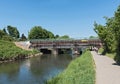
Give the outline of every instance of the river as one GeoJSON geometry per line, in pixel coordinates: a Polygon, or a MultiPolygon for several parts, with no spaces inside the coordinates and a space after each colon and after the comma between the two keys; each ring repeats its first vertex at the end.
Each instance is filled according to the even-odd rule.
{"type": "Polygon", "coordinates": [[[8,63],[0,64],[0,84],[44,84],[45,81],[55,76],[64,70],[68,65],[73,58],[71,57],[73,56],[67,55],[55,55],[57,56],[51,55],[41,55],[43,56],[34,57],[29,59],[13,62],[8,63]]]}

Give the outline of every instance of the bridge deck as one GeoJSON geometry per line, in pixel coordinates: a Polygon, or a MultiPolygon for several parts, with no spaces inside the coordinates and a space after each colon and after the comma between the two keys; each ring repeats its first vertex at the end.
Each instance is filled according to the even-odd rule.
{"type": "Polygon", "coordinates": [[[31,47],[36,48],[41,48],[39,49],[44,48],[72,48],[84,46],[101,46],[102,43],[101,42],[99,39],[95,39],[93,40],[32,40],[30,41],[31,45],[31,47]]]}

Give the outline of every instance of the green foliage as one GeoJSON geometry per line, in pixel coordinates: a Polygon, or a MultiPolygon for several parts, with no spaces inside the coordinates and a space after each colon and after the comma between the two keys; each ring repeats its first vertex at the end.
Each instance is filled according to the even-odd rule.
{"type": "Polygon", "coordinates": [[[58,37],[59,39],[59,35],[55,35],[56,40],[58,37]]]}
{"type": "Polygon", "coordinates": [[[3,32],[7,35],[9,34],[7,33],[5,28],[4,27],[3,32]]]}
{"type": "Polygon", "coordinates": [[[98,39],[98,37],[94,36],[90,36],[89,39],[98,39]]]}
{"type": "Polygon", "coordinates": [[[94,64],[91,53],[88,51],[86,52],[80,57],[72,61],[64,72],[60,73],[59,75],[52,79],[47,81],[47,84],[95,84],[95,73],[94,64]]]}
{"type": "Polygon", "coordinates": [[[114,51],[112,50],[112,46],[114,46],[114,35],[113,35],[111,27],[109,27],[109,24],[108,26],[106,22],[106,26],[101,25],[96,23],[94,23],[94,27],[96,27],[94,29],[95,31],[98,35],[101,40],[104,44],[104,50],[105,54],[106,52],[110,52],[114,51]]]}
{"type": "Polygon", "coordinates": [[[2,38],[2,40],[9,41],[14,41],[14,40],[11,36],[7,35],[4,35],[2,38]]]}
{"type": "Polygon", "coordinates": [[[2,30],[0,30],[0,39],[2,39],[2,38],[5,34],[6,33],[2,30]]]}
{"type": "Polygon", "coordinates": [[[5,28],[2,30],[0,30],[0,40],[13,41],[14,39],[10,36],[8,35],[5,29],[5,28]]]}
{"type": "Polygon", "coordinates": [[[64,35],[57,38],[58,39],[69,39],[71,38],[67,35],[64,35]]]}
{"type": "Polygon", "coordinates": [[[105,55],[111,58],[114,59],[116,55],[116,53],[108,53],[105,55]]]}
{"type": "Polygon", "coordinates": [[[37,53],[37,51],[36,50],[32,51],[29,51],[23,50],[20,48],[16,47],[14,43],[12,42],[11,42],[0,40],[0,61],[8,60],[12,59],[10,60],[21,59],[27,57],[28,55],[37,53]]]}
{"type": "Polygon", "coordinates": [[[54,34],[51,32],[45,29],[44,29],[40,26],[36,26],[32,28],[29,33],[28,38],[31,39],[41,39],[54,38],[54,34]]]}
{"type": "Polygon", "coordinates": [[[20,41],[26,41],[27,39],[25,35],[23,33],[20,39],[20,41]]]}
{"type": "Polygon", "coordinates": [[[12,27],[12,26],[7,26],[7,29],[8,31],[7,32],[5,28],[3,28],[3,30],[0,30],[0,38],[1,40],[5,40],[5,41],[14,41],[14,40],[18,40],[19,37],[19,32],[16,27],[12,27]],[[8,33],[7,33],[8,32],[8,33]]]}
{"type": "Polygon", "coordinates": [[[101,47],[98,51],[98,53],[102,54],[104,51],[105,50],[101,47]]]}
{"type": "Polygon", "coordinates": [[[20,35],[19,32],[16,27],[8,26],[7,25],[7,29],[10,36],[14,38],[19,38],[20,35]]]}
{"type": "Polygon", "coordinates": [[[98,34],[99,38],[103,41],[104,45],[104,51],[108,53],[112,53],[110,52],[114,53],[115,51],[116,55],[115,58],[114,58],[117,63],[120,64],[120,5],[114,15],[114,17],[110,18],[105,17],[106,21],[106,25],[104,26],[99,24],[99,26],[96,22],[94,25],[95,28],[94,29],[97,34],[98,34]]]}
{"type": "Polygon", "coordinates": [[[116,55],[115,60],[119,65],[120,63],[120,5],[114,15],[113,29],[114,35],[115,33],[116,46],[116,50],[117,54],[116,55]]]}
{"type": "MultiPolygon", "coordinates": [[[[106,53],[105,55],[113,59],[115,58],[116,54],[117,53],[113,52],[111,53],[106,53]]],[[[101,47],[98,51],[101,55],[104,51],[105,50],[101,47]]]]}

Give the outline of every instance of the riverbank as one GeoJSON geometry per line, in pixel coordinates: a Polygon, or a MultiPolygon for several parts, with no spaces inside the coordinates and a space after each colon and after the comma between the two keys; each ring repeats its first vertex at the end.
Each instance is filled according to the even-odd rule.
{"type": "Polygon", "coordinates": [[[2,63],[12,61],[24,59],[29,58],[35,56],[36,56],[37,53],[37,56],[39,52],[37,50],[33,50],[29,51],[28,50],[24,50],[18,47],[12,42],[11,42],[0,40],[0,63],[2,63]]]}
{"type": "Polygon", "coordinates": [[[65,70],[54,78],[50,80],[48,80],[46,84],[95,84],[95,70],[94,63],[91,53],[89,51],[85,51],[87,52],[83,53],[83,55],[78,58],[77,58],[70,63],[66,70],[65,70]]]}

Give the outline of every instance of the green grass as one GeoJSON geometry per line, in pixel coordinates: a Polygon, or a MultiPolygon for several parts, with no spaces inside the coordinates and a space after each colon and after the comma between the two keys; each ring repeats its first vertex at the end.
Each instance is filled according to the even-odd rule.
{"type": "Polygon", "coordinates": [[[70,63],[66,70],[65,70],[57,76],[56,77],[52,79],[47,81],[47,84],[95,84],[95,71],[94,62],[91,54],[90,51],[86,51],[83,55],[78,58],[77,58],[70,63]]]}
{"type": "MultiPolygon", "coordinates": [[[[116,53],[106,53],[105,55],[113,59],[114,59],[114,58],[116,55],[116,53]]],[[[105,50],[102,48],[101,48],[97,51],[100,53],[101,53],[105,50]]]]}
{"type": "Polygon", "coordinates": [[[111,58],[114,59],[116,55],[116,53],[106,53],[106,57],[107,56],[111,58]]]}
{"type": "Polygon", "coordinates": [[[101,47],[98,51],[99,54],[100,52],[100,54],[105,50],[102,48],[101,47]]]}
{"type": "Polygon", "coordinates": [[[38,52],[34,50],[32,51],[22,50],[24,49],[19,48],[12,42],[11,42],[0,40],[0,61],[8,60],[12,59],[16,59],[23,58],[26,56],[28,56],[28,55],[37,53],[38,52]]]}

